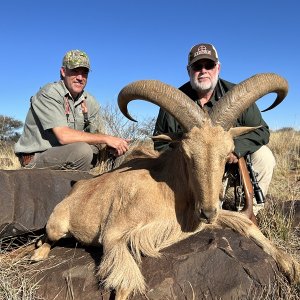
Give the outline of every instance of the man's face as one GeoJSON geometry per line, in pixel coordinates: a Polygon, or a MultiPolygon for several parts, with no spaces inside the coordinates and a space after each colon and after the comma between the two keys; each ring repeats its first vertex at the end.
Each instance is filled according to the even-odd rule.
{"type": "Polygon", "coordinates": [[[61,74],[63,78],[63,80],[67,88],[74,99],[76,99],[78,95],[82,92],[86,85],[89,71],[87,68],[81,67],[76,68],[72,69],[69,69],[65,67],[61,67],[61,74]]]}
{"type": "Polygon", "coordinates": [[[188,68],[188,72],[190,77],[190,81],[193,89],[202,94],[208,93],[213,91],[217,83],[220,71],[220,64],[208,59],[201,59],[193,64],[189,67],[188,68]]]}

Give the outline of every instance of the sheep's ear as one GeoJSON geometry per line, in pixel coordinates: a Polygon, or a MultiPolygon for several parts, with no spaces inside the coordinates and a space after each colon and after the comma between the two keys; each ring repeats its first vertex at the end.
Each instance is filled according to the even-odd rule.
{"type": "Polygon", "coordinates": [[[263,126],[258,126],[256,127],[234,127],[229,129],[229,132],[232,137],[233,138],[234,138],[247,133],[255,130],[263,126]]]}
{"type": "Polygon", "coordinates": [[[176,142],[181,141],[182,137],[182,134],[174,133],[168,133],[164,134],[161,134],[156,136],[152,136],[151,139],[154,141],[159,141],[176,142]]]}

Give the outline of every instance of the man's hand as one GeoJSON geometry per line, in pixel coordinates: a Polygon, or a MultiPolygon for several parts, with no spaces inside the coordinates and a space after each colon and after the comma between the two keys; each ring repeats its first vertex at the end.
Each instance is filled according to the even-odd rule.
{"type": "Polygon", "coordinates": [[[99,133],[91,133],[77,130],[64,126],[62,127],[58,127],[52,128],[53,132],[60,144],[65,145],[63,144],[68,144],[78,142],[85,142],[92,145],[99,144],[106,144],[108,147],[113,148],[113,154],[116,156],[120,156],[127,152],[129,148],[128,144],[131,140],[108,135],[99,133]]]}
{"type": "Polygon", "coordinates": [[[238,158],[234,153],[230,153],[227,158],[227,163],[230,164],[234,163],[238,163],[238,158]]]}
{"type": "Polygon", "coordinates": [[[114,153],[112,153],[116,156],[120,156],[124,154],[124,153],[128,151],[129,147],[128,142],[129,144],[130,140],[112,136],[107,136],[106,142],[107,146],[108,146],[114,149],[114,153]]]}

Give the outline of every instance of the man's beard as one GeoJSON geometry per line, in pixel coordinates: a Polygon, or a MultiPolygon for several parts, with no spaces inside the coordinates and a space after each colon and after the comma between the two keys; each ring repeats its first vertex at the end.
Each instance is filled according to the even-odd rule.
{"type": "Polygon", "coordinates": [[[200,82],[194,77],[190,79],[190,82],[193,89],[197,91],[197,92],[201,94],[206,93],[207,93],[214,90],[216,86],[218,80],[218,76],[214,76],[216,77],[211,78],[211,81],[204,82],[200,82]]]}

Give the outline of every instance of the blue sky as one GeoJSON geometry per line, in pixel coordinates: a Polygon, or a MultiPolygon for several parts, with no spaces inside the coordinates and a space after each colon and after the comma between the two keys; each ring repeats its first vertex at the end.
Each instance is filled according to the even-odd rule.
{"type": "MultiPolygon", "coordinates": [[[[62,57],[69,49],[80,49],[86,51],[90,57],[92,69],[86,89],[97,98],[100,104],[115,103],[120,89],[132,81],[143,79],[157,79],[177,87],[188,80],[186,69],[188,51],[193,45],[202,42],[213,43],[218,51],[221,64],[221,78],[237,83],[257,73],[274,72],[286,78],[289,83],[289,93],[285,100],[273,110],[263,113],[263,117],[273,130],[283,127],[300,127],[300,78],[299,74],[300,60],[299,17],[300,5],[298,0],[254,0],[248,1],[234,0],[218,1],[162,0],[158,1],[128,0],[102,1],[54,0],[50,1],[40,0],[11,0],[1,2],[0,28],[2,68],[1,77],[2,88],[0,98],[1,108],[0,113],[24,121],[29,107],[29,98],[44,84],[58,80],[62,57]]],[[[139,120],[146,116],[156,116],[158,108],[152,104],[141,101],[134,101],[129,107],[130,113],[139,120]]],[[[266,108],[274,100],[275,95],[268,95],[257,102],[260,109],[266,108]]]]}

